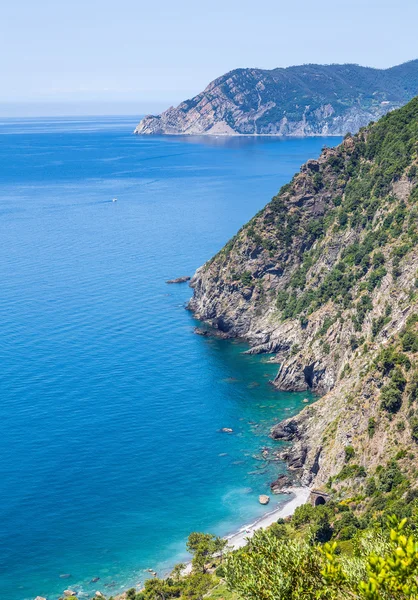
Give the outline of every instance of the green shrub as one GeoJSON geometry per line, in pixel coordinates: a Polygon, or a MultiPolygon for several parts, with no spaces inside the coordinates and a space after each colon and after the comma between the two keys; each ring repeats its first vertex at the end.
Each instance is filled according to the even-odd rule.
{"type": "Polygon", "coordinates": [[[414,371],[409,382],[407,389],[408,399],[410,404],[414,403],[417,400],[418,396],[418,371],[414,371]]]}
{"type": "Polygon", "coordinates": [[[313,520],[315,512],[315,508],[309,504],[305,504],[296,508],[294,513],[292,517],[292,524],[297,528],[304,524],[311,522],[313,520]]]}
{"type": "Polygon", "coordinates": [[[363,478],[367,476],[366,471],[364,467],[356,464],[351,465],[345,465],[337,475],[336,478],[335,476],[336,481],[344,481],[348,479],[357,478],[363,478]]]}
{"type": "Polygon", "coordinates": [[[418,418],[414,417],[413,416],[410,420],[411,434],[412,439],[416,442],[418,442],[418,418]]]}
{"type": "Polygon", "coordinates": [[[345,452],[345,462],[349,462],[355,455],[355,451],[353,447],[354,446],[349,445],[347,446],[346,446],[344,450],[345,452]]]}
{"type": "Polygon", "coordinates": [[[221,565],[217,567],[215,571],[216,576],[220,578],[224,578],[225,576],[225,569],[223,565],[221,565]]]}
{"type": "Polygon", "coordinates": [[[406,352],[418,352],[418,335],[414,331],[408,330],[401,337],[402,349],[406,352]]]}
{"type": "Polygon", "coordinates": [[[376,482],[374,477],[370,477],[366,482],[365,491],[366,496],[371,497],[375,493],[377,489],[376,482]]]}
{"type": "Polygon", "coordinates": [[[370,438],[373,437],[374,434],[376,429],[376,420],[372,417],[370,417],[368,421],[368,434],[370,438]]]}
{"type": "Polygon", "coordinates": [[[383,387],[380,394],[381,402],[381,408],[390,413],[396,413],[400,409],[402,402],[402,392],[396,386],[391,383],[387,384],[389,385],[383,387]]]}
{"type": "Polygon", "coordinates": [[[251,273],[248,271],[246,271],[242,273],[240,279],[243,285],[247,287],[251,286],[253,283],[253,279],[251,273]]]}
{"type": "Polygon", "coordinates": [[[381,470],[379,474],[379,478],[378,489],[382,492],[389,492],[393,489],[401,484],[405,479],[400,470],[396,462],[397,461],[391,461],[386,468],[381,470]]]}

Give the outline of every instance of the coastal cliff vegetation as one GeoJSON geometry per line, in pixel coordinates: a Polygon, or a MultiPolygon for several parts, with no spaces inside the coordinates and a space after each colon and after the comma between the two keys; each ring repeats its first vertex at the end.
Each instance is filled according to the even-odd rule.
{"type": "Polygon", "coordinates": [[[410,477],[418,467],[415,458],[418,435],[418,366],[416,358],[418,347],[418,97],[405,106],[383,117],[380,121],[346,137],[337,148],[325,148],[318,160],[309,160],[286,186],[213,258],[198,270],[192,281],[194,292],[190,305],[191,310],[223,337],[241,337],[251,342],[251,352],[273,352],[280,367],[273,384],[283,390],[312,390],[322,397],[317,402],[272,430],[272,438],[293,443],[281,451],[296,479],[343,496],[351,489],[361,490],[382,465],[402,453],[401,468],[410,477]]]}

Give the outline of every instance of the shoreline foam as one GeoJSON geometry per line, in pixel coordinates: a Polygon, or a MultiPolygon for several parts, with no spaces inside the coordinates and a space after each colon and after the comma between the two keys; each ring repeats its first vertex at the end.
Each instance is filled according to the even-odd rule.
{"type": "MultiPolygon", "coordinates": [[[[226,552],[238,549],[244,547],[257,530],[266,528],[274,523],[280,518],[285,518],[292,515],[296,508],[306,503],[312,490],[308,487],[299,486],[287,488],[292,495],[290,499],[284,501],[274,509],[262,516],[252,523],[242,527],[236,532],[223,537],[228,541],[226,552]]],[[[183,575],[190,574],[192,566],[190,561],[188,562],[183,571],[183,575]]]]}
{"type": "Polygon", "coordinates": [[[257,530],[265,528],[271,525],[280,518],[285,518],[292,515],[297,507],[306,503],[310,494],[310,488],[301,486],[287,488],[292,495],[290,499],[284,501],[274,509],[261,517],[251,524],[241,527],[239,531],[225,537],[228,541],[228,548],[234,550],[242,547],[246,545],[248,539],[252,537],[257,530]]]}

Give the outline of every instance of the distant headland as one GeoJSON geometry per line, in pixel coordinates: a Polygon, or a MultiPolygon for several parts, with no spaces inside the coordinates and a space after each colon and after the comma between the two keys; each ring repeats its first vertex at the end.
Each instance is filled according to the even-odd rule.
{"type": "Polygon", "coordinates": [[[159,115],[147,115],[135,129],[135,134],[206,135],[342,136],[349,132],[355,133],[363,126],[375,121],[388,112],[405,104],[418,93],[418,59],[387,69],[380,69],[365,67],[354,64],[337,64],[323,65],[309,64],[269,70],[254,68],[242,68],[231,71],[211,82],[204,91],[175,108],[171,107],[159,115]]]}

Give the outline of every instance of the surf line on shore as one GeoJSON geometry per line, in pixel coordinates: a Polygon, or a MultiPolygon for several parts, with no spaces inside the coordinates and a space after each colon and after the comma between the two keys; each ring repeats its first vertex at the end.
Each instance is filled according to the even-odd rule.
{"type": "MultiPolygon", "coordinates": [[[[267,528],[281,518],[285,518],[291,516],[298,507],[304,504],[308,501],[311,490],[309,487],[297,486],[286,489],[293,497],[281,504],[252,523],[242,527],[236,532],[224,537],[228,542],[225,552],[236,550],[245,546],[257,530],[267,528]]],[[[183,571],[184,575],[191,573],[192,567],[192,563],[188,561],[183,571]]]]}

